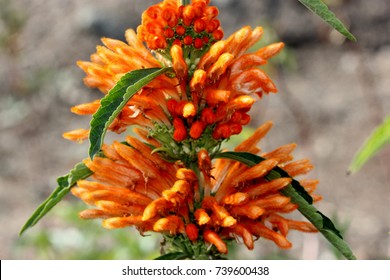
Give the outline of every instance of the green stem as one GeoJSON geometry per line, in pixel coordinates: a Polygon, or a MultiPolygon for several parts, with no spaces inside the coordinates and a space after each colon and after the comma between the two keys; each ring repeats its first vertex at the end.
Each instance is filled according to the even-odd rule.
{"type": "Polygon", "coordinates": [[[180,0],[180,4],[183,6],[189,5],[191,1],[189,0],[180,0]]]}

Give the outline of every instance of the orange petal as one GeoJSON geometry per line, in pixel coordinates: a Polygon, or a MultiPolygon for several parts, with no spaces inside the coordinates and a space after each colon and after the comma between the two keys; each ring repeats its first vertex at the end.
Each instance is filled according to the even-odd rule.
{"type": "Polygon", "coordinates": [[[90,103],[86,103],[77,105],[71,108],[71,112],[75,114],[82,115],[86,115],[93,114],[97,111],[100,106],[100,100],[96,100],[90,103]]]}
{"type": "Polygon", "coordinates": [[[278,163],[278,159],[266,159],[258,164],[246,170],[231,181],[232,186],[236,186],[243,182],[244,182],[255,179],[256,178],[260,178],[266,175],[271,170],[275,167],[276,167],[278,163]]]}
{"type": "Polygon", "coordinates": [[[199,208],[195,211],[194,216],[198,224],[201,225],[207,224],[210,220],[210,217],[204,209],[200,208],[199,208]]]}
{"type": "Polygon", "coordinates": [[[173,204],[169,201],[165,200],[165,198],[159,198],[155,200],[146,207],[142,216],[142,221],[146,221],[154,217],[161,212],[166,212],[172,208],[173,206],[173,204]]]}
{"type": "Polygon", "coordinates": [[[153,230],[157,232],[169,232],[170,234],[185,233],[184,223],[183,222],[181,218],[175,215],[173,215],[163,218],[162,218],[155,222],[153,226],[153,230]]]}
{"type": "Polygon", "coordinates": [[[272,122],[267,122],[257,128],[255,132],[247,139],[240,144],[235,148],[235,151],[240,152],[249,151],[254,147],[255,147],[260,140],[266,135],[271,128],[272,126],[272,122]]]}
{"type": "Polygon", "coordinates": [[[281,43],[275,43],[267,46],[257,51],[256,54],[263,58],[267,60],[272,57],[279,53],[283,48],[284,47],[284,43],[280,42],[281,43]]]}
{"type": "Polygon", "coordinates": [[[243,205],[239,206],[236,206],[231,208],[229,212],[234,216],[245,216],[251,219],[256,219],[261,216],[265,213],[265,209],[255,205],[243,205]]]}
{"type": "Polygon", "coordinates": [[[235,56],[229,53],[223,53],[218,59],[207,72],[207,77],[213,82],[217,81],[221,75],[223,75],[228,67],[229,67],[235,56]]]}
{"type": "Polygon", "coordinates": [[[245,192],[251,197],[260,196],[269,193],[274,192],[283,188],[290,184],[292,180],[291,178],[279,178],[271,181],[270,182],[262,183],[252,186],[249,188],[245,189],[245,192]]]}
{"type": "Polygon", "coordinates": [[[172,64],[177,77],[177,78],[182,79],[186,77],[188,73],[188,67],[183,57],[183,51],[180,45],[173,45],[170,51],[172,59],[172,64]]]}
{"type": "Polygon", "coordinates": [[[197,69],[194,73],[192,78],[190,82],[190,90],[192,91],[199,92],[203,91],[204,87],[205,87],[206,81],[207,76],[205,71],[201,69],[197,69]]]}
{"type": "Polygon", "coordinates": [[[284,170],[292,177],[305,174],[311,171],[314,167],[310,162],[310,161],[306,159],[302,159],[294,162],[292,162],[284,166],[283,167],[284,170]]]}
{"type": "Polygon", "coordinates": [[[233,229],[233,232],[238,235],[242,237],[244,244],[246,245],[249,250],[253,250],[254,246],[254,242],[253,237],[249,230],[244,226],[240,224],[236,224],[233,229]]]}
{"type": "Polygon", "coordinates": [[[89,138],[89,130],[83,129],[77,129],[75,130],[71,131],[64,133],[63,132],[63,137],[68,140],[75,141],[80,143],[89,138]]]}
{"type": "Polygon", "coordinates": [[[238,193],[231,194],[226,196],[222,198],[221,202],[224,204],[235,205],[240,205],[244,204],[249,201],[249,196],[247,193],[237,192],[238,193]]]}
{"type": "Polygon", "coordinates": [[[138,224],[142,223],[141,216],[131,216],[127,217],[120,217],[110,218],[103,221],[103,227],[110,229],[128,227],[126,226],[140,225],[138,224]]]}
{"type": "Polygon", "coordinates": [[[282,235],[266,227],[266,226],[259,222],[243,222],[243,225],[247,227],[246,228],[250,230],[250,231],[253,235],[265,238],[274,241],[280,248],[284,249],[288,249],[292,247],[292,244],[282,235]]]}
{"type": "Polygon", "coordinates": [[[275,210],[281,208],[285,206],[290,203],[290,198],[280,195],[273,195],[273,196],[266,198],[262,198],[254,200],[253,200],[248,204],[258,206],[267,210],[271,209],[275,210]]]}
{"type": "Polygon", "coordinates": [[[229,253],[228,252],[228,249],[226,244],[225,243],[216,232],[209,229],[208,229],[204,231],[203,236],[205,241],[210,243],[214,245],[220,253],[225,254],[229,253]]]}

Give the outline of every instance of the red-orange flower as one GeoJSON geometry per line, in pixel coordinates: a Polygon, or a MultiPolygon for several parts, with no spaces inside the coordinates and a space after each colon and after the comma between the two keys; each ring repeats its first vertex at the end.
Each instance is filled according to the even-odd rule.
{"type": "MultiPolygon", "coordinates": [[[[173,66],[176,77],[160,76],[151,82],[134,95],[109,127],[110,130],[120,133],[126,130],[128,126],[137,125],[147,129],[149,137],[160,143],[155,147],[165,152],[167,157],[175,159],[189,158],[193,160],[195,155],[187,153],[187,147],[194,146],[198,149],[206,147],[211,154],[214,147],[218,147],[221,141],[241,132],[243,127],[249,123],[250,117],[248,113],[255,101],[265,93],[278,91],[273,82],[259,67],[282,49],[284,43],[278,43],[267,46],[253,53],[244,53],[262,37],[263,31],[261,26],[253,29],[247,26],[234,33],[227,40],[222,40],[221,27],[217,19],[218,9],[210,5],[208,0],[194,0],[191,4],[184,7],[173,0],[166,0],[151,7],[143,13],[142,22],[138,29],[138,35],[131,28],[125,32],[127,44],[118,40],[102,38],[103,46],[98,46],[96,53],[91,56],[91,62],[79,61],[78,64],[87,74],[84,80],[87,86],[97,88],[106,95],[125,73],[136,69],[158,67],[164,65],[173,66]],[[176,151],[172,152],[172,142],[176,142],[175,147],[176,151]]],[[[95,113],[99,107],[99,100],[94,102],[73,107],[72,112],[82,115],[95,113]]],[[[88,137],[88,130],[76,130],[64,134],[65,138],[80,141],[88,137]]]]}
{"type": "MultiPolygon", "coordinates": [[[[249,249],[253,249],[255,240],[259,237],[271,240],[281,248],[286,249],[292,246],[287,237],[289,230],[298,230],[306,232],[313,232],[317,230],[308,222],[291,220],[282,216],[295,210],[297,206],[279,192],[293,181],[289,176],[270,180],[266,179],[266,175],[277,165],[295,176],[308,173],[313,167],[308,161],[292,161],[293,144],[287,145],[262,155],[266,160],[252,167],[228,159],[217,159],[212,163],[206,151],[202,151],[199,161],[199,168],[202,175],[198,176],[190,169],[181,167],[177,164],[164,161],[158,154],[151,154],[151,149],[145,144],[133,137],[127,137],[127,144],[116,142],[110,146],[103,146],[105,158],[95,157],[92,161],[86,159],[85,163],[94,173],[94,177],[97,181],[79,181],[78,186],[72,189],[72,193],[96,208],[85,210],[79,214],[83,219],[104,218],[103,226],[107,228],[116,228],[135,226],[141,232],[154,231],[172,235],[182,235],[194,243],[208,242],[214,245],[220,253],[227,253],[226,241],[239,237],[249,249]]],[[[266,123],[257,129],[255,133],[236,148],[236,151],[258,151],[256,145],[271,127],[271,123],[266,123]]],[[[317,180],[302,180],[301,183],[311,195],[317,184],[317,180]]],[[[313,194],[316,201],[321,198],[313,194]]]]}
{"type": "MultiPolygon", "coordinates": [[[[269,153],[262,154],[265,160],[252,167],[227,159],[212,159],[220,150],[221,142],[240,132],[250,121],[249,112],[254,103],[265,94],[278,92],[274,83],[260,67],[283,48],[283,43],[275,43],[252,53],[246,53],[262,36],[263,28],[243,27],[225,40],[217,17],[218,9],[209,5],[209,0],[193,0],[191,4],[182,7],[176,0],[166,0],[145,10],[137,34],[132,30],[126,30],[127,43],[107,38],[102,39],[104,46],[98,46],[96,53],[91,56],[91,62],[79,61],[78,65],[87,73],[84,81],[87,86],[99,89],[107,95],[124,74],[137,69],[167,66],[172,67],[174,74],[158,76],[134,95],[107,129],[120,133],[133,125],[137,126],[135,130],[144,142],[128,136],[125,143],[117,142],[102,147],[103,157],[98,156],[84,162],[93,173],[94,181],[79,181],[72,193],[94,207],[79,213],[82,218],[102,218],[104,228],[117,228],[134,226],[142,233],[149,231],[161,232],[166,236],[179,237],[208,251],[206,244],[212,244],[213,252],[224,254],[228,251],[226,241],[239,237],[249,249],[254,249],[254,240],[259,237],[272,240],[281,248],[291,248],[291,243],[286,239],[290,229],[312,232],[316,229],[308,222],[286,219],[283,214],[296,210],[297,206],[279,192],[293,181],[290,176],[269,180],[267,176],[274,167],[282,168],[291,176],[303,175],[312,169],[312,165],[306,160],[292,162],[291,152],[296,148],[294,144],[283,146],[269,153]]],[[[266,123],[255,131],[253,135],[235,148],[237,152],[261,153],[256,145],[270,129],[272,123],[266,123]]],[[[72,112],[82,115],[95,113],[101,104],[97,101],[72,107],[72,112]]],[[[88,130],[76,130],[64,134],[65,138],[80,141],[88,136],[88,130]]],[[[317,180],[300,181],[311,195],[315,189],[317,180]]]]}

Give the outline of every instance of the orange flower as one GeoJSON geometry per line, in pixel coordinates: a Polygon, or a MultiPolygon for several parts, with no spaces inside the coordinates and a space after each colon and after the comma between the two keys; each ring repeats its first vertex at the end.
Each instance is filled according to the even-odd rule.
{"type": "MultiPolygon", "coordinates": [[[[98,156],[84,162],[93,173],[94,181],[79,181],[72,193],[95,208],[82,211],[79,217],[87,219],[102,218],[104,228],[117,228],[134,226],[141,232],[154,231],[185,240],[208,251],[206,244],[213,244],[211,251],[226,255],[228,251],[226,241],[239,237],[249,249],[254,249],[254,240],[259,237],[272,240],[281,248],[288,248],[292,246],[286,237],[290,229],[312,232],[316,229],[308,222],[290,220],[282,215],[298,208],[279,192],[293,181],[290,177],[268,180],[267,176],[273,168],[280,167],[293,176],[304,174],[312,170],[312,165],[306,160],[291,162],[294,144],[287,145],[262,155],[266,160],[252,167],[227,159],[213,160],[213,156],[220,151],[221,142],[240,132],[250,121],[249,110],[262,95],[277,91],[273,82],[260,67],[283,48],[283,43],[272,44],[252,53],[246,53],[262,36],[263,28],[243,27],[225,40],[217,17],[218,9],[209,5],[209,0],[193,0],[191,4],[181,7],[177,0],[166,0],[152,6],[142,14],[142,23],[136,31],[126,30],[127,43],[107,38],[102,39],[104,46],[98,46],[96,53],[91,56],[91,62],[79,61],[78,65],[87,73],[84,81],[87,86],[100,89],[106,95],[125,74],[136,69],[172,66],[175,75],[165,75],[157,77],[133,96],[108,128],[120,134],[130,126],[138,126],[135,131],[145,142],[129,136],[124,143],[116,142],[102,147],[103,157],[98,156]]],[[[236,151],[257,154],[261,151],[256,145],[271,128],[271,123],[266,123],[257,129],[253,135],[236,147],[236,151]]],[[[73,107],[72,112],[82,115],[95,113],[100,105],[98,101],[73,107]]],[[[65,138],[80,141],[89,135],[87,130],[77,130],[64,134],[65,138]]],[[[318,181],[307,180],[300,183],[312,195],[318,181]]],[[[313,195],[316,201],[321,197],[313,195]]]]}
{"type": "MultiPolygon", "coordinates": [[[[92,161],[88,160],[84,162],[94,173],[95,182],[82,180],[78,182],[78,186],[72,189],[72,193],[97,209],[82,210],[80,217],[85,219],[98,218],[104,219],[103,226],[107,228],[117,228],[131,226],[137,227],[141,233],[148,231],[162,232],[171,236],[182,235],[195,244],[206,242],[213,244],[218,251],[223,254],[227,253],[226,241],[240,237],[249,250],[254,248],[254,241],[259,237],[271,240],[281,248],[286,249],[292,246],[287,237],[289,230],[299,230],[305,232],[313,232],[317,230],[308,222],[291,220],[282,216],[298,208],[288,198],[278,192],[291,183],[291,177],[284,177],[271,180],[266,179],[267,174],[276,166],[292,171],[296,176],[304,174],[313,168],[307,160],[291,162],[292,158],[291,153],[295,145],[288,145],[261,155],[267,159],[252,168],[231,160],[217,159],[213,163],[204,149],[199,154],[199,168],[203,175],[197,176],[191,169],[181,168],[178,164],[165,162],[158,154],[151,155],[151,150],[147,145],[132,137],[127,137],[128,145],[117,142],[110,146],[104,146],[105,158],[95,157],[92,161]]],[[[235,149],[242,151],[253,151],[272,125],[269,121],[258,128],[255,133],[235,149]]],[[[301,183],[311,195],[315,190],[317,180],[302,180],[301,183]]],[[[320,197],[312,195],[318,201],[320,197]]]]}
{"type": "MultiPolygon", "coordinates": [[[[222,40],[223,34],[218,18],[218,8],[209,5],[208,0],[194,0],[188,6],[180,6],[176,0],[166,0],[147,9],[142,16],[142,24],[137,28],[138,35],[131,28],[125,32],[127,43],[107,38],[102,39],[104,46],[98,46],[96,53],[91,56],[91,62],[79,61],[78,65],[87,73],[84,81],[87,86],[100,89],[104,94],[108,93],[124,74],[137,69],[159,67],[165,65],[173,67],[176,77],[160,76],[151,82],[134,95],[108,129],[118,133],[124,132],[128,126],[136,125],[147,129],[148,137],[154,139],[158,144],[154,146],[169,159],[192,161],[197,158],[194,153],[188,151],[188,147],[199,149],[206,147],[209,153],[213,153],[222,141],[242,131],[242,127],[249,123],[250,117],[247,113],[255,102],[265,93],[278,91],[271,80],[259,67],[283,48],[283,43],[272,44],[253,53],[244,53],[262,37],[263,31],[261,26],[253,29],[247,26],[234,33],[227,40],[222,40]]],[[[73,107],[72,112],[83,115],[95,113],[99,107],[99,100],[73,107]]],[[[88,130],[76,130],[64,134],[64,138],[80,141],[88,137],[88,130]]]]}

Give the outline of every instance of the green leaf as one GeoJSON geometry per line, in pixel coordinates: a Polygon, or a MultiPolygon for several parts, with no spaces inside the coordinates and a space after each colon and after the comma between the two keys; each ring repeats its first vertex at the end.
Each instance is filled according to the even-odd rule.
{"type": "Polygon", "coordinates": [[[76,164],[74,168],[67,174],[61,177],[57,178],[58,187],[54,190],[48,198],[36,209],[32,215],[27,221],[20,231],[19,235],[22,235],[24,231],[33,226],[49,212],[55,205],[61,201],[66,194],[68,194],[72,186],[74,186],[78,180],[84,179],[92,175],[93,173],[83,162],[76,164]]]}
{"type": "Polygon", "coordinates": [[[162,255],[154,259],[155,260],[178,260],[187,258],[189,256],[185,253],[181,252],[171,252],[173,253],[168,253],[164,255],[162,255]]]}
{"type": "MultiPolygon", "coordinates": [[[[348,259],[356,259],[348,245],[343,239],[340,233],[331,220],[315,208],[312,204],[307,198],[306,195],[310,196],[306,191],[302,192],[300,188],[304,189],[297,180],[293,180],[292,183],[282,190],[280,192],[284,195],[290,198],[292,202],[298,205],[298,210],[312,223],[333,246],[348,259]]],[[[264,158],[250,153],[234,152],[221,152],[214,157],[219,158],[224,158],[236,160],[251,167],[259,163],[264,160],[264,158]]],[[[266,177],[267,180],[271,180],[282,177],[290,177],[285,171],[277,167],[272,170],[266,177]]]]}
{"type": "Polygon", "coordinates": [[[91,160],[97,152],[99,152],[102,145],[107,128],[118,115],[129,100],[134,95],[143,87],[160,75],[172,70],[171,66],[164,68],[153,68],[136,70],[126,73],[101,101],[101,105],[98,110],[93,116],[90,124],[91,128],[89,138],[90,142],[89,155],[91,160]]]}
{"type": "Polygon", "coordinates": [[[385,121],[377,127],[365,142],[352,161],[351,165],[349,169],[352,172],[356,172],[386,144],[390,142],[390,116],[389,115],[385,121]]]}
{"type": "Polygon", "coordinates": [[[354,35],[350,32],[348,30],[344,25],[336,16],[333,12],[332,13],[324,2],[320,0],[297,0],[300,2],[309,9],[313,12],[319,16],[331,26],[347,38],[352,41],[355,42],[357,41],[354,35]]]}

